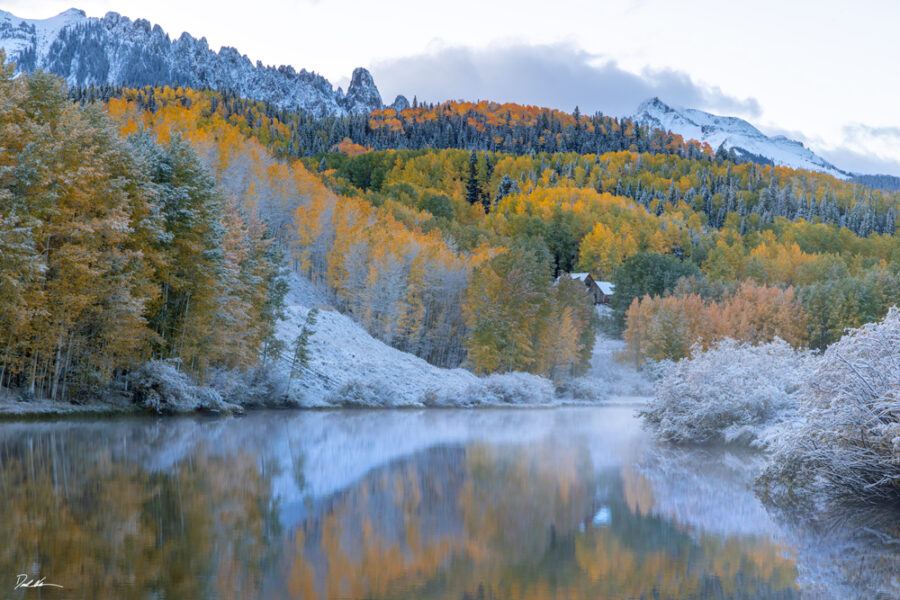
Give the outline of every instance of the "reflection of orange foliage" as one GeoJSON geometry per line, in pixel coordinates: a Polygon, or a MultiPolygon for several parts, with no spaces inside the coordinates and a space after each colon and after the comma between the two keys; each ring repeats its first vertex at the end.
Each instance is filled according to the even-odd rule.
{"type": "Polygon", "coordinates": [[[583,528],[584,516],[590,513],[596,485],[589,460],[578,451],[540,445],[532,449],[472,445],[465,450],[464,465],[399,465],[369,476],[340,497],[325,515],[305,524],[290,547],[291,596],[306,598],[476,597],[527,600],[663,597],[675,599],[697,597],[714,579],[729,598],[755,584],[762,594],[795,590],[796,570],[782,548],[764,540],[701,535],[696,540],[654,518],[640,523],[650,507],[652,493],[647,481],[629,469],[622,471],[625,496],[637,498],[631,517],[620,503],[612,518],[634,521],[615,527],[583,528]],[[661,543],[646,526],[672,528],[661,543]],[[442,524],[435,527],[433,510],[444,505],[442,524]],[[448,506],[447,484],[457,491],[454,502],[448,506]],[[649,536],[633,543],[642,530],[649,536]],[[314,532],[321,540],[309,539],[314,532]]]}
{"type": "Polygon", "coordinates": [[[634,514],[644,516],[648,515],[654,504],[652,484],[640,473],[628,464],[623,464],[621,471],[624,497],[629,510],[634,514]]]}
{"type": "Polygon", "coordinates": [[[291,551],[293,556],[289,568],[289,590],[292,596],[306,600],[338,598],[391,597],[396,590],[404,590],[409,581],[432,576],[458,549],[455,542],[447,537],[424,542],[418,533],[421,527],[419,514],[422,510],[420,485],[414,470],[409,469],[374,477],[369,486],[364,485],[352,491],[335,505],[332,512],[321,519],[318,534],[321,538],[318,545],[312,546],[306,532],[298,531],[291,551]],[[369,516],[385,509],[378,503],[386,495],[402,516],[396,528],[369,516]],[[318,584],[324,582],[324,589],[318,584]]]}

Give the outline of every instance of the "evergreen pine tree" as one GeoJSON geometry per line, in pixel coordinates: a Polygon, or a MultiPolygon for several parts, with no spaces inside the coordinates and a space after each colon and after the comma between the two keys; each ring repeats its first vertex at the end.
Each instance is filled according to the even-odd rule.
{"type": "Polygon", "coordinates": [[[304,369],[308,367],[310,356],[309,341],[314,332],[314,327],[317,321],[318,309],[313,307],[308,313],[300,333],[294,341],[292,345],[293,354],[291,363],[290,378],[291,380],[301,375],[304,369]]]}
{"type": "Polygon", "coordinates": [[[473,149],[470,154],[469,163],[469,176],[466,188],[466,199],[469,204],[475,204],[479,202],[480,198],[480,189],[477,175],[477,157],[476,153],[473,149]]]}

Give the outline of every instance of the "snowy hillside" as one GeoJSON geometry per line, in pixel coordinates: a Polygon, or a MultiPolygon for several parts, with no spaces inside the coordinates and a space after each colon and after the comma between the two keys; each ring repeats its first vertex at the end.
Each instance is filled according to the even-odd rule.
{"type": "Polygon", "coordinates": [[[218,53],[210,49],[205,38],[197,39],[186,33],[174,41],[159,26],[142,19],[131,20],[111,11],[102,18],[88,18],[82,10],[71,9],[51,18],[40,20],[22,19],[0,9],[0,46],[6,49],[7,59],[15,62],[20,70],[31,71],[40,68],[64,77],[70,85],[181,85],[198,89],[209,88],[236,92],[239,96],[264,101],[285,109],[309,111],[318,116],[367,113],[383,107],[382,99],[369,72],[361,68],[355,69],[346,96],[340,89],[334,90],[328,79],[302,69],[298,72],[289,66],[274,67],[251,63],[250,59],[233,48],[223,47],[218,53]]]}
{"type": "Polygon", "coordinates": [[[653,97],[639,106],[632,118],[639,123],[673,132],[685,138],[708,143],[714,150],[723,145],[726,150],[733,149],[739,157],[754,160],[757,156],[770,160],[776,165],[821,172],[846,180],[850,175],[815,154],[800,142],[781,136],[768,137],[746,121],[733,117],[719,116],[693,109],[681,109],[672,107],[653,97]]]}
{"type": "MultiPolygon", "coordinates": [[[[291,289],[286,300],[286,319],[280,323],[279,338],[290,345],[300,332],[309,310],[315,306],[320,309],[311,339],[311,356],[308,368],[291,386],[289,396],[304,406],[318,407],[333,406],[385,407],[506,405],[515,404],[547,404],[554,401],[554,388],[548,380],[524,373],[497,375],[481,378],[463,369],[445,369],[436,367],[413,355],[393,348],[374,338],[349,317],[329,308],[324,294],[307,279],[294,276],[291,280],[291,289]]],[[[286,378],[289,368],[286,360],[280,366],[286,378]]]]}
{"type": "MultiPolygon", "coordinates": [[[[620,349],[621,342],[604,341],[599,337],[591,371],[557,391],[548,379],[525,373],[512,373],[479,377],[464,369],[445,369],[434,366],[413,355],[393,348],[374,338],[349,317],[329,308],[327,296],[307,279],[293,275],[286,303],[286,319],[280,323],[278,335],[289,346],[297,336],[311,307],[319,307],[320,311],[310,340],[311,356],[308,368],[291,384],[288,396],[302,406],[315,407],[342,406],[377,407],[550,405],[557,404],[590,404],[602,402],[641,402],[652,393],[648,382],[642,375],[615,361],[613,354],[620,349]]],[[[285,359],[280,366],[282,380],[288,377],[289,365],[285,359]]]]}

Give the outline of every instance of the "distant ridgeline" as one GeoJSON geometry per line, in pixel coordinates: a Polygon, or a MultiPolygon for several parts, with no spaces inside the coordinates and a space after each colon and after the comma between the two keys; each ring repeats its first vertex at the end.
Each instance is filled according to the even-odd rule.
{"type": "MultiPolygon", "coordinates": [[[[382,149],[413,150],[462,149],[488,152],[481,162],[497,162],[499,153],[535,156],[531,172],[520,174],[520,182],[537,181],[548,168],[554,178],[572,180],[575,185],[630,198],[658,216],[683,201],[696,211],[704,213],[710,226],[721,229],[730,217],[739,233],[759,230],[781,218],[839,225],[864,238],[873,233],[895,233],[900,194],[892,193],[889,176],[860,176],[860,185],[819,173],[739,161],[723,151],[714,153],[708,145],[621,119],[601,115],[587,116],[512,104],[449,102],[437,105],[417,105],[400,110],[384,109],[365,115],[320,118],[277,108],[268,103],[240,98],[235,93],[206,90],[201,95],[209,100],[208,113],[216,113],[281,156],[316,157],[308,166],[335,168],[345,164],[344,154],[382,149]],[[624,151],[637,154],[631,160],[618,160],[609,154],[624,151]]],[[[83,103],[120,96],[152,111],[167,102],[191,103],[186,95],[157,88],[134,89],[106,86],[69,89],[71,99],[83,103]]],[[[344,174],[358,189],[369,189],[393,164],[394,158],[379,153],[353,162],[353,172],[344,174]]],[[[481,196],[492,198],[500,192],[491,182],[481,182],[481,196]]]]}
{"type": "Polygon", "coordinates": [[[254,63],[235,48],[223,47],[217,52],[210,48],[205,38],[197,39],[186,33],[174,40],[159,26],[142,19],[132,20],[111,11],[101,18],[87,17],[83,11],[71,9],[50,19],[34,20],[24,19],[0,10],[0,46],[6,49],[8,59],[15,64],[18,72],[33,72],[40,69],[62,77],[70,86],[97,85],[159,86],[164,85],[234,90],[242,96],[267,101],[284,108],[298,109],[321,115],[365,114],[384,106],[371,75],[362,67],[354,71],[346,93],[339,89],[335,90],[327,79],[313,72],[288,66],[267,66],[258,61],[254,63]]]}
{"type": "Polygon", "coordinates": [[[869,187],[889,191],[900,191],[900,177],[889,175],[879,174],[877,175],[855,175],[850,181],[869,187]]]}
{"type": "MultiPolygon", "coordinates": [[[[471,149],[514,153],[549,152],[602,153],[624,150],[653,153],[676,154],[690,159],[714,155],[709,146],[661,130],[639,125],[629,119],[619,119],[599,114],[589,116],[537,107],[481,101],[477,103],[451,101],[440,104],[409,104],[402,96],[390,107],[364,114],[318,117],[308,112],[292,112],[261,101],[248,100],[231,91],[204,90],[212,99],[212,110],[235,122],[241,117],[254,130],[264,127],[272,128],[269,146],[278,153],[301,157],[315,156],[328,152],[345,138],[370,149],[471,149]]],[[[85,102],[120,97],[138,102],[143,107],[155,110],[159,88],[132,89],[113,86],[72,87],[69,95],[76,101],[85,102]]]]}

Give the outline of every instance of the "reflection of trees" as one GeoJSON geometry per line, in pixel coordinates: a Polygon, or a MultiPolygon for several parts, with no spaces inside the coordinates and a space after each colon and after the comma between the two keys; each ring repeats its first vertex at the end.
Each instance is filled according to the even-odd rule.
{"type": "Polygon", "coordinates": [[[507,600],[553,598],[796,598],[795,569],[781,548],[764,539],[693,534],[664,517],[648,514],[653,492],[648,483],[630,469],[595,472],[586,453],[570,447],[538,444],[529,447],[472,445],[463,451],[444,449],[425,452],[370,473],[353,488],[321,504],[296,532],[288,549],[289,595],[304,598],[366,597],[373,598],[502,598],[507,600]],[[610,514],[609,522],[593,523],[592,517],[601,508],[610,514]]]}
{"type": "Polygon", "coordinates": [[[811,512],[806,508],[786,512],[775,507],[769,507],[786,526],[785,530],[789,532],[791,544],[795,549],[800,581],[811,597],[836,598],[843,600],[886,600],[900,597],[900,510],[880,507],[852,505],[832,505],[828,509],[811,512]]]}
{"type": "Polygon", "coordinates": [[[268,495],[270,474],[254,455],[236,454],[225,457],[210,455],[201,448],[165,471],[150,472],[140,465],[114,458],[109,439],[85,440],[64,444],[67,438],[50,433],[4,441],[0,448],[0,577],[0,585],[12,587],[15,574],[28,571],[65,586],[53,597],[106,598],[144,598],[151,596],[170,598],[253,597],[259,592],[266,563],[271,560],[269,540],[279,532],[268,495]]]}
{"type": "Polygon", "coordinates": [[[324,502],[318,511],[293,532],[294,540],[286,542],[287,552],[291,558],[287,567],[287,594],[298,599],[335,598],[392,597],[409,582],[431,578],[459,548],[460,523],[454,519],[456,499],[461,481],[459,450],[437,449],[426,453],[428,461],[406,461],[375,471],[351,488],[324,502]]]}

